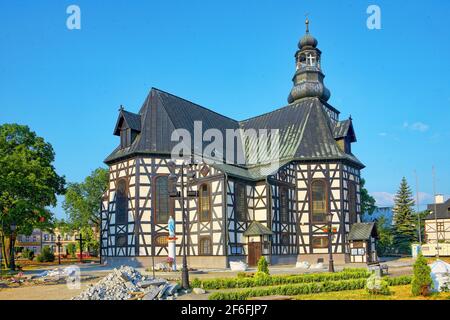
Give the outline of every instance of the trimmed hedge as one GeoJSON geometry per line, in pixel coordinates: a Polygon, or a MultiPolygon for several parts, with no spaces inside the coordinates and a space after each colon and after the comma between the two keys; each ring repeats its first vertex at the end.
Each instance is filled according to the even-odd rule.
{"type": "Polygon", "coordinates": [[[231,292],[216,292],[210,295],[209,300],[245,300],[251,297],[255,297],[275,295],[284,295],[291,296],[303,294],[311,294],[323,292],[363,289],[366,284],[366,278],[361,279],[343,280],[339,281],[303,283],[299,284],[292,284],[267,288],[256,288],[231,292]]]}
{"type": "Polygon", "coordinates": [[[297,275],[274,275],[266,277],[248,277],[228,278],[208,279],[200,280],[196,278],[192,282],[191,286],[206,289],[219,289],[242,288],[248,288],[262,286],[307,283],[318,282],[323,282],[354,279],[368,278],[371,274],[365,269],[352,269],[354,270],[334,273],[305,274],[297,275]]]}
{"type": "MultiPolygon", "coordinates": [[[[216,292],[211,294],[209,298],[211,300],[244,300],[252,297],[256,297],[274,295],[284,295],[291,296],[303,294],[311,294],[325,292],[340,291],[364,289],[366,285],[367,278],[361,278],[359,279],[355,279],[335,281],[325,282],[317,282],[294,284],[265,288],[252,288],[238,291],[222,292],[216,292]]],[[[391,286],[406,285],[411,283],[412,277],[410,276],[402,276],[394,278],[384,277],[383,279],[391,286]]]]}
{"type": "Polygon", "coordinates": [[[407,276],[390,277],[383,277],[383,281],[384,279],[388,284],[390,286],[395,286],[406,285],[411,284],[412,280],[412,276],[405,275],[407,276]]]}

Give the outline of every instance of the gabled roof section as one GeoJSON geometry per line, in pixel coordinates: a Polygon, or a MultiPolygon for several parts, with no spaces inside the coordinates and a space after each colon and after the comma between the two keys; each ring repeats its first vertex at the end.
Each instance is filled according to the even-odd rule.
{"type": "Polygon", "coordinates": [[[356,137],[351,118],[344,121],[336,122],[336,124],[334,128],[334,138],[337,139],[345,138],[345,137],[349,136],[351,140],[349,141],[353,142],[357,142],[356,137]]]}
{"type": "MultiPolygon", "coordinates": [[[[172,132],[177,129],[185,129],[191,133],[192,139],[194,138],[194,121],[202,121],[202,130],[213,129],[219,129],[225,135],[225,129],[239,129],[239,122],[184,99],[158,89],[152,88],[141,108],[139,114],[141,125],[141,131],[131,146],[125,149],[116,148],[104,161],[108,163],[133,154],[157,154],[170,155],[174,146],[178,144],[178,141],[171,141],[172,132]]],[[[193,141],[190,146],[194,146],[193,141]]]]}
{"type": "Polygon", "coordinates": [[[121,110],[114,130],[114,135],[120,136],[120,129],[122,125],[124,121],[130,129],[139,132],[141,131],[141,116],[138,114],[123,110],[121,110]]]}
{"type": "Polygon", "coordinates": [[[273,233],[269,228],[265,226],[261,223],[257,221],[253,221],[247,229],[243,234],[245,236],[255,236],[272,235],[273,233]]]}
{"type": "Polygon", "coordinates": [[[368,222],[364,223],[356,223],[352,224],[349,235],[348,239],[352,241],[357,240],[369,240],[371,236],[372,237],[378,238],[378,234],[376,228],[375,222],[368,222]]]}
{"type": "MultiPolygon", "coordinates": [[[[352,161],[359,167],[363,168],[364,166],[354,155],[343,152],[336,143],[334,136],[334,125],[325,111],[328,105],[324,105],[320,99],[316,98],[305,98],[297,102],[271,112],[246,120],[240,122],[241,127],[246,130],[249,129],[279,129],[280,145],[279,158],[273,159],[278,161],[291,160],[316,160],[337,159],[352,161]]],[[[257,142],[255,138],[246,142],[246,153],[248,163],[255,163],[257,154],[250,151],[257,142]]]]}

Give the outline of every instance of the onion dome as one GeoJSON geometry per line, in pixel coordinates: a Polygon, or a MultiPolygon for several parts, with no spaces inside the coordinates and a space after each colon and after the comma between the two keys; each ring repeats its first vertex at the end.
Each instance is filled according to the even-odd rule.
{"type": "Polygon", "coordinates": [[[318,44],[318,42],[316,38],[309,33],[309,21],[307,18],[305,23],[306,25],[306,33],[300,40],[298,44],[299,49],[301,49],[307,47],[311,47],[316,48],[318,44]]]}

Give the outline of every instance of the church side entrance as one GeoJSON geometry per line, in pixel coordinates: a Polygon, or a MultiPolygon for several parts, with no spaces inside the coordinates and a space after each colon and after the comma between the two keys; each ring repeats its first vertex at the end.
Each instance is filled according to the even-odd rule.
{"type": "Polygon", "coordinates": [[[251,266],[256,266],[262,254],[262,246],[261,242],[249,242],[248,245],[248,265],[251,266]]]}

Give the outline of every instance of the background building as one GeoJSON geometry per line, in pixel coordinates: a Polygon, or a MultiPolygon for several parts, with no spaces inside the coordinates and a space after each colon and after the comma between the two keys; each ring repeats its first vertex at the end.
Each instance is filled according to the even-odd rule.
{"type": "Polygon", "coordinates": [[[450,255],[450,199],[444,201],[444,195],[436,195],[434,204],[429,204],[427,208],[431,213],[425,218],[425,245],[422,246],[422,251],[424,255],[433,256],[437,254],[437,243],[439,243],[439,255],[448,256],[450,255]]]}

